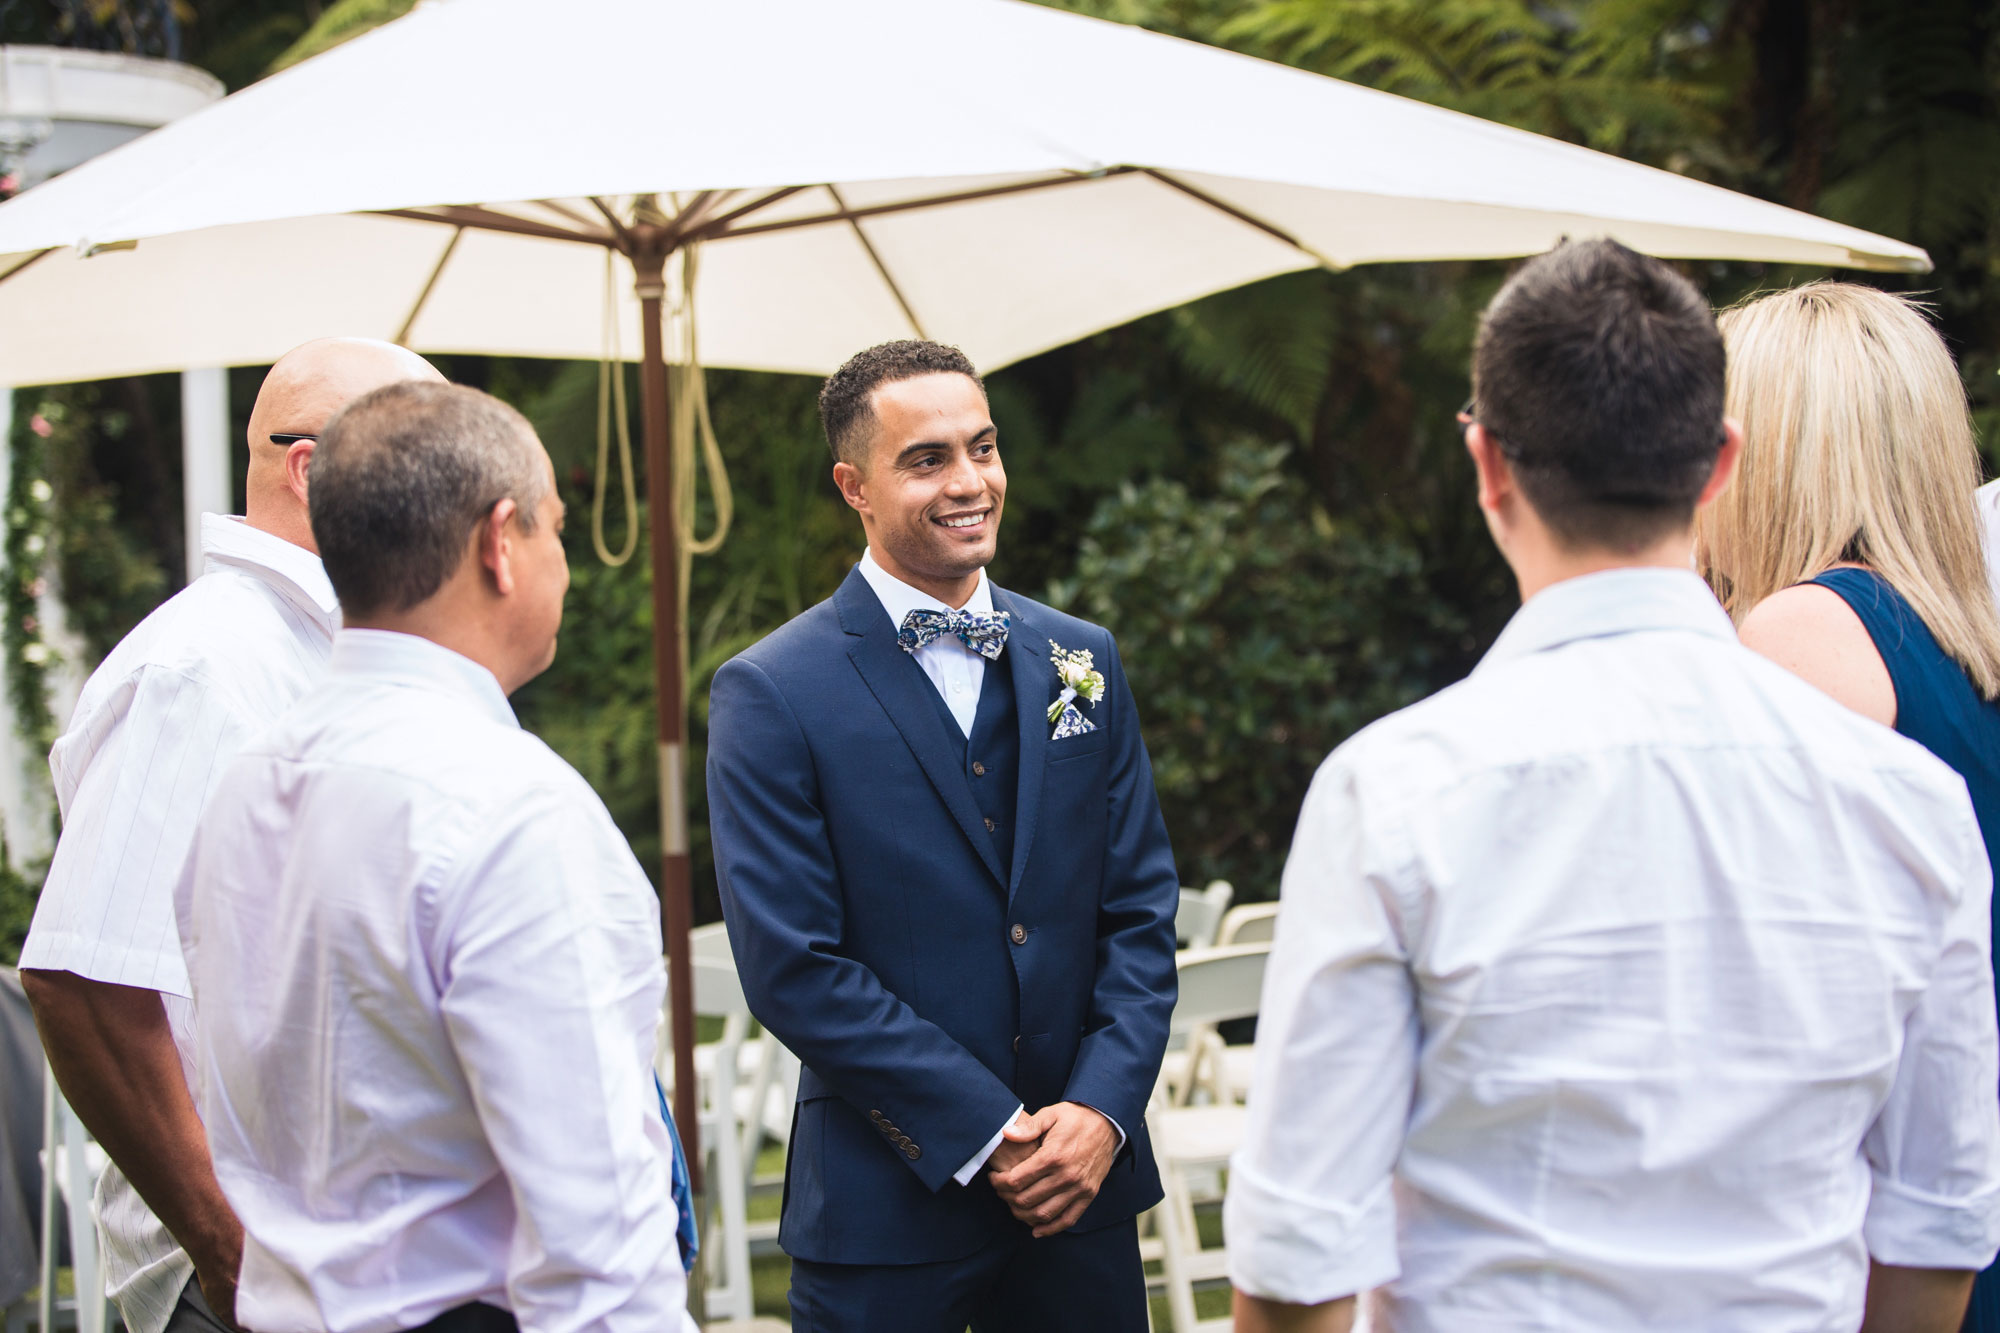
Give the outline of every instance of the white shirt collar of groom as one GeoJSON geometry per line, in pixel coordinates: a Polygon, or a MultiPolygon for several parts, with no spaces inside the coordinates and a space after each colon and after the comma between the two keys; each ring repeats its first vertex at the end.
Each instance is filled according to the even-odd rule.
{"type": "Polygon", "coordinates": [[[985,570],[980,569],[976,589],[962,608],[954,608],[888,573],[873,557],[872,549],[865,549],[859,564],[859,570],[884,607],[893,625],[900,627],[910,610],[921,609],[948,611],[956,609],[976,614],[991,614],[993,610],[990,581],[985,570]]]}

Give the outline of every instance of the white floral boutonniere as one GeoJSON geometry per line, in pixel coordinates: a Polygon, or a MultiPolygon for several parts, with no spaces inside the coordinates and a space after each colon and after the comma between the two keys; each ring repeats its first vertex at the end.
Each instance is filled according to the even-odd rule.
{"type": "Polygon", "coordinates": [[[1094,668],[1093,657],[1089,651],[1068,651],[1050,639],[1051,660],[1064,687],[1059,697],[1049,707],[1047,717],[1055,726],[1051,739],[1058,740],[1094,731],[1096,727],[1077,707],[1075,701],[1080,698],[1094,707],[1104,697],[1106,684],[1103,674],[1094,668]]]}

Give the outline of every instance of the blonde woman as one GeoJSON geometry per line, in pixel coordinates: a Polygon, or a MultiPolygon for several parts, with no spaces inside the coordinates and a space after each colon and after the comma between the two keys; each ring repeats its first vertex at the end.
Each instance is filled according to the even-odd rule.
{"type": "MultiPolygon", "coordinates": [[[[2000,860],[2000,620],[1987,578],[1974,499],[1981,472],[1961,382],[1944,343],[1917,307],[1902,298],[1853,284],[1817,283],[1763,297],[1722,316],[1728,361],[1725,413],[1741,424],[1745,439],[1736,482],[1702,518],[1699,549],[1705,573],[1739,627],[1741,641],[1855,709],[1922,744],[1965,778],[1991,861],[2000,860]]],[[[2000,1266],[1976,1282],[1964,1328],[2000,1333],[2000,1266]]]]}

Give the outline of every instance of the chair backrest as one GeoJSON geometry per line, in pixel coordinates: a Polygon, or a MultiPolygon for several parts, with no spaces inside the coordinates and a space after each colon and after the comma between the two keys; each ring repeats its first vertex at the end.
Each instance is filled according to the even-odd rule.
{"type": "Polygon", "coordinates": [[[725,923],[717,922],[697,927],[690,931],[691,951],[693,958],[715,960],[733,963],[733,956],[725,923]]]}
{"type": "Polygon", "coordinates": [[[1201,890],[1181,889],[1176,918],[1176,937],[1178,945],[1183,949],[1205,947],[1215,942],[1217,928],[1233,897],[1233,886],[1225,880],[1214,880],[1201,890]]]}
{"type": "Polygon", "coordinates": [[[1231,908],[1224,916],[1217,932],[1215,943],[1221,945],[1259,943],[1270,943],[1273,939],[1279,904],[1275,902],[1241,904],[1231,908]]]}
{"type": "Polygon", "coordinates": [[[1170,1022],[1170,1032],[1183,1033],[1197,1026],[1254,1017],[1259,1012],[1263,980],[1271,946],[1267,943],[1185,950],[1177,955],[1179,994],[1170,1022]]]}
{"type": "Polygon", "coordinates": [[[702,1017],[739,1018],[747,1022],[750,1017],[749,1007],[733,960],[725,956],[721,959],[705,957],[698,950],[692,960],[693,1009],[696,1015],[702,1017]]]}

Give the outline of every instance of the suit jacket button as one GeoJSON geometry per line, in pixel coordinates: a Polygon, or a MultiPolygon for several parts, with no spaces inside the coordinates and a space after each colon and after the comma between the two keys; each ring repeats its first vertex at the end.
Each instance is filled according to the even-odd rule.
{"type": "Polygon", "coordinates": [[[1027,932],[1024,926],[1017,923],[1011,927],[1010,934],[1011,941],[1018,946],[1024,944],[1027,937],[1027,932]]]}
{"type": "Polygon", "coordinates": [[[871,1109],[868,1113],[869,1119],[879,1125],[883,1124],[885,1119],[882,1113],[877,1109],[871,1109]]]}
{"type": "Polygon", "coordinates": [[[975,761],[972,765],[972,769],[975,776],[984,776],[986,771],[983,763],[975,761]]]}
{"type": "Polygon", "coordinates": [[[921,1149],[917,1146],[913,1144],[906,1144],[902,1149],[908,1160],[915,1161],[921,1157],[921,1149]]]}

